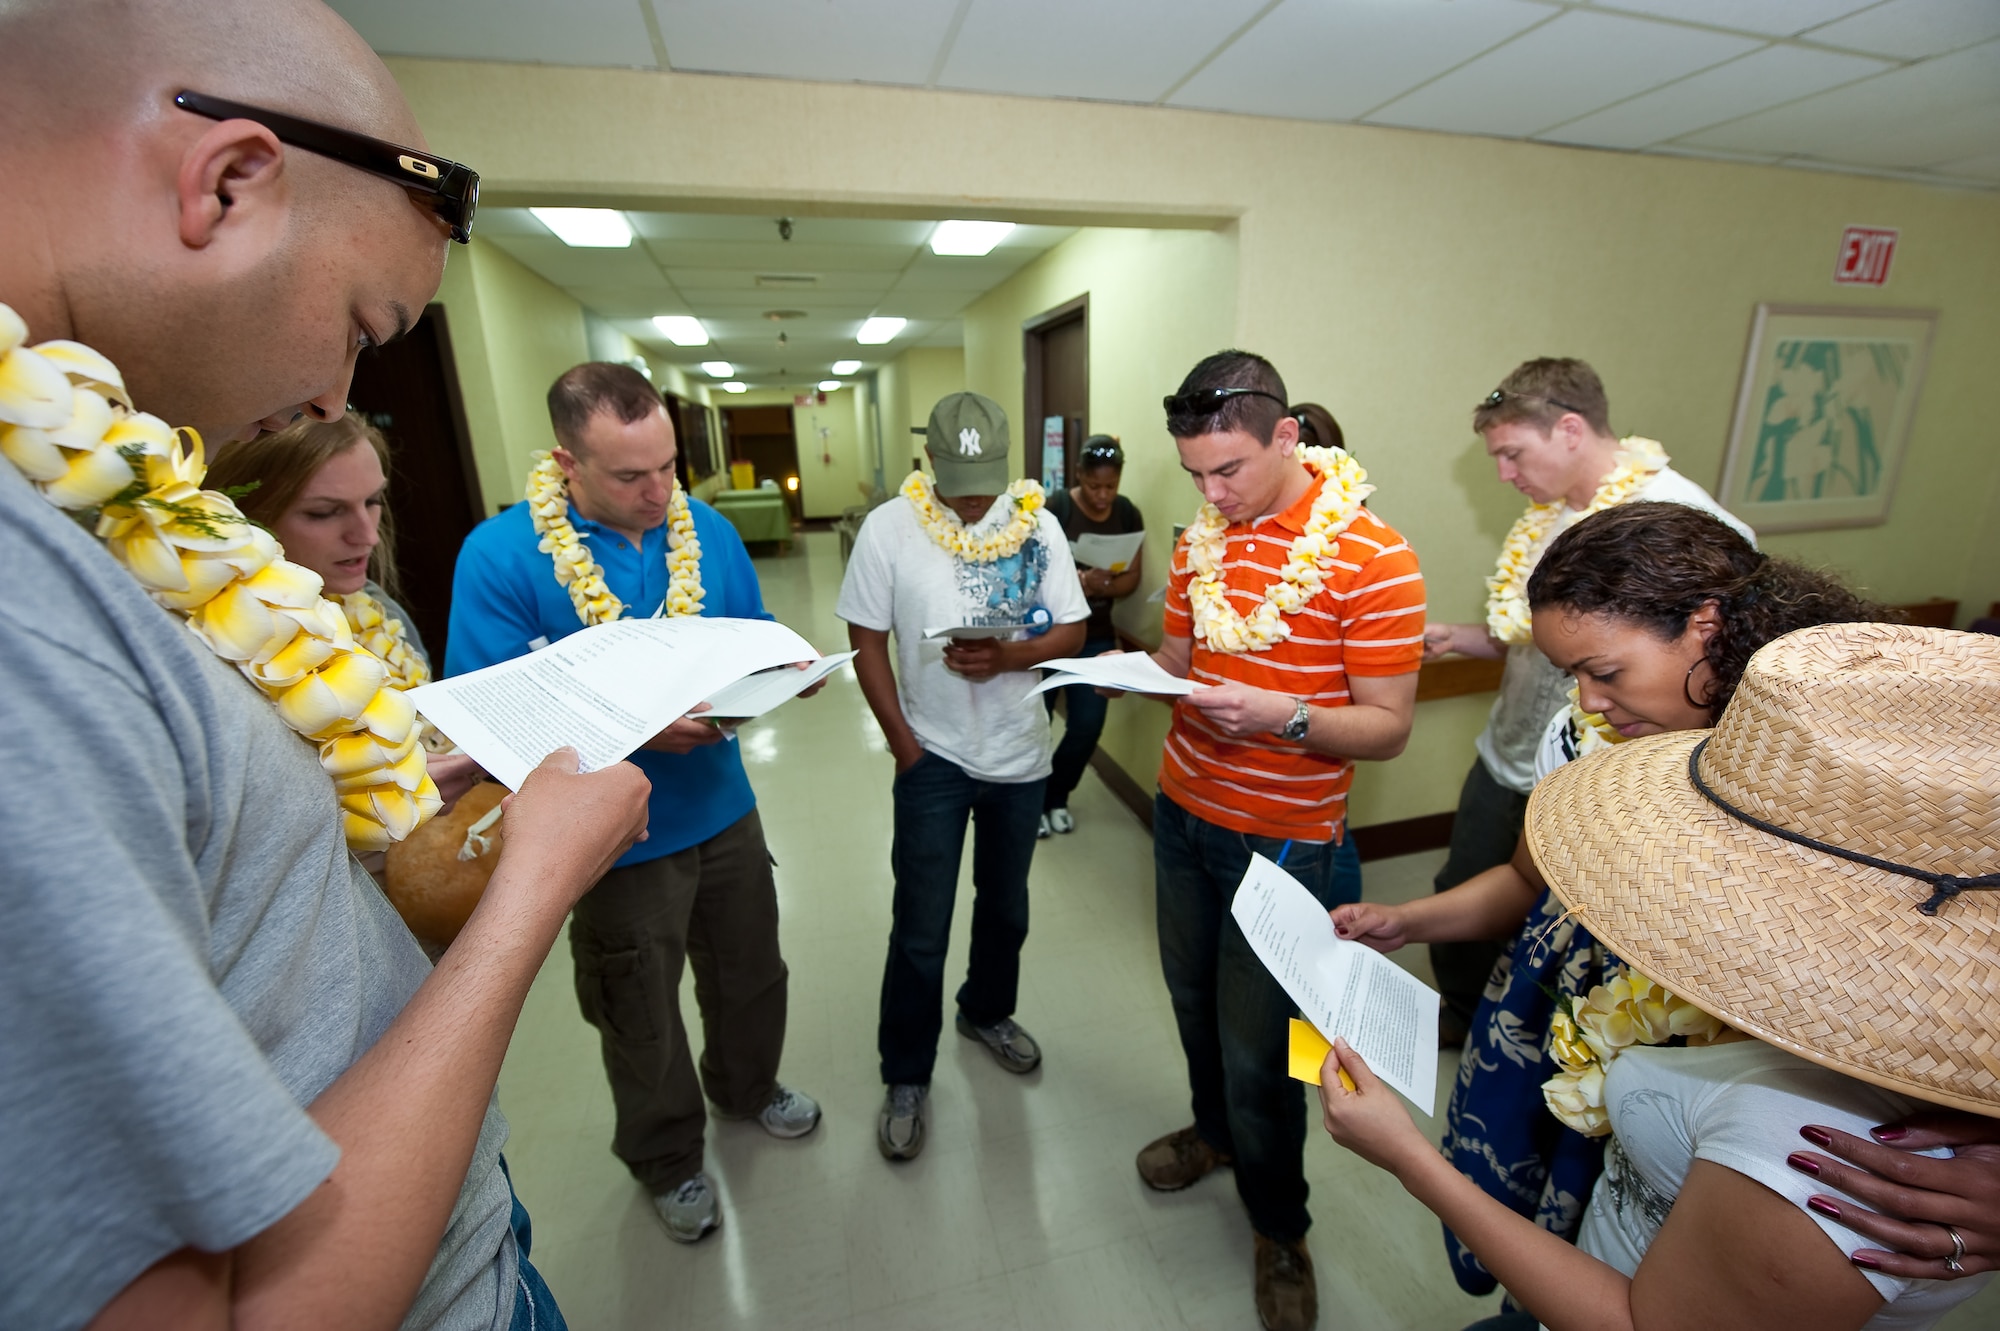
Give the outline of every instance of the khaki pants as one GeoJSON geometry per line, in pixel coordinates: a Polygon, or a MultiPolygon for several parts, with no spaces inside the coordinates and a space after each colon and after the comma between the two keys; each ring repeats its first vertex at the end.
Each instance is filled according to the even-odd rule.
{"type": "Polygon", "coordinates": [[[777,905],[770,858],[756,811],[704,843],[667,856],[612,870],[576,904],[569,929],[576,989],[583,1016],[598,1030],[617,1115],[613,1150],[655,1195],[670,1191],[703,1168],[704,1094],[725,1114],[736,1118],[761,1113],[774,1093],[786,1022],[788,971],[779,953],[777,905]],[[684,959],[692,965],[705,1038],[698,1079],[677,999],[684,959]]]}

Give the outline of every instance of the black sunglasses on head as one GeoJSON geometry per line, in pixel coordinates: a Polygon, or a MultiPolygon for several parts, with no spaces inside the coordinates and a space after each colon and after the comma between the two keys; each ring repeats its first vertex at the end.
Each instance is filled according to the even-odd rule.
{"type": "Polygon", "coordinates": [[[1499,406],[1509,399],[1520,400],[1538,400],[1560,408],[1564,411],[1587,417],[1582,409],[1555,398],[1538,394],[1511,393],[1505,390],[1496,388],[1479,405],[1478,410],[1484,410],[1499,406]]]}
{"type": "Polygon", "coordinates": [[[1215,414],[1233,397],[1249,395],[1262,397],[1286,406],[1285,400],[1263,390],[1230,387],[1202,389],[1163,397],[1163,406],[1168,416],[1206,416],[1215,414]]]}
{"type": "Polygon", "coordinates": [[[281,141],[336,160],[391,181],[421,195],[449,226],[454,241],[468,243],[477,206],[479,175],[470,168],[435,155],[362,134],[254,106],[184,90],[174,97],[176,107],[215,120],[246,119],[270,129],[281,141]]]}

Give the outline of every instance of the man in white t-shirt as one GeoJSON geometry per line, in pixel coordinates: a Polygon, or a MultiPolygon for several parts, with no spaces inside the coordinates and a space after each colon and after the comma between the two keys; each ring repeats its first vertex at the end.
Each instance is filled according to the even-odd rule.
{"type": "MultiPolygon", "coordinates": [[[[1506,661],[1500,692],[1486,728],[1475,741],[1477,757],[1462,787],[1447,860],[1433,881],[1440,892],[1512,858],[1522,827],[1528,795],[1534,784],[1536,755],[1551,715],[1567,701],[1568,677],[1537,651],[1525,630],[1525,585],[1548,542],[1595,508],[1640,500],[1682,503],[1711,512],[1754,542],[1754,532],[1720,507],[1702,487],[1674,470],[1656,443],[1613,433],[1603,381],[1587,363],[1573,358],[1537,358],[1518,367],[1474,409],[1473,422],[1502,480],[1520,490],[1537,506],[1560,505],[1535,523],[1533,508],[1522,524],[1538,528],[1523,545],[1510,577],[1503,566],[1490,581],[1489,624],[1509,619],[1495,600],[1521,599],[1520,633],[1499,637],[1488,624],[1429,624],[1425,634],[1425,661],[1453,653],[1506,661]]],[[[1440,1017],[1440,1043],[1462,1044],[1503,942],[1481,941],[1430,945],[1433,968],[1445,1005],[1440,1017]]]]}
{"type": "Polygon", "coordinates": [[[878,1122],[878,1147],[888,1160],[910,1160],[923,1148],[929,1087],[942,1021],[944,967],[967,822],[974,821],[974,912],[966,980],[956,995],[958,1031],[983,1043],[1004,1070],[1026,1074],[1041,1063],[1037,1044],[1013,1019],[1028,918],[1028,876],[1051,758],[1047,719],[1032,690],[1042,662],[1076,654],[1090,613],[1061,527],[1042,509],[1040,488],[1027,480],[1010,486],[1008,424],[997,403],[974,393],[957,393],[936,404],[924,434],[936,482],[918,472],[865,521],[855,541],[836,609],[849,628],[858,679],[895,760],[892,927],[882,993],[878,1046],[887,1094],[878,1122]],[[942,626],[987,630],[982,636],[926,637],[942,626]]]}

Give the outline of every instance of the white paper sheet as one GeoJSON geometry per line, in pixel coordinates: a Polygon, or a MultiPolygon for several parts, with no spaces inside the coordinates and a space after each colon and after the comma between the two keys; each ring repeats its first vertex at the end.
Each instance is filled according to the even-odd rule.
{"type": "Polygon", "coordinates": [[[1082,684],[1130,692],[1166,696],[1185,695],[1207,686],[1171,674],[1160,667],[1151,655],[1140,651],[1083,658],[1062,658],[1041,663],[1038,668],[1056,672],[1029,691],[1032,696],[1072,684],[1082,684]]]}
{"type": "Polygon", "coordinates": [[[1168,588],[1166,583],[1164,583],[1147,598],[1148,603],[1162,603],[1165,601],[1168,588]]]}
{"type": "Polygon", "coordinates": [[[1025,624],[1001,624],[997,625],[971,625],[943,626],[928,628],[923,633],[924,639],[955,638],[970,640],[979,639],[1011,638],[1029,627],[1025,624]]]}
{"type": "Polygon", "coordinates": [[[709,709],[703,716],[719,719],[746,720],[761,716],[797,696],[809,687],[832,674],[858,654],[849,651],[822,657],[803,670],[791,665],[780,666],[747,676],[719,690],[708,699],[709,709]]]}
{"type": "Polygon", "coordinates": [[[810,644],[791,629],[771,621],[700,617],[623,620],[584,629],[537,652],[464,675],[421,686],[409,694],[418,711],[496,779],[513,790],[545,756],[566,744],[578,748],[583,770],[597,770],[618,761],[722,687],[758,670],[819,657],[810,644]]]}
{"type": "Polygon", "coordinates": [[[1439,993],[1385,957],[1364,945],[1337,937],[1326,909],[1298,881],[1271,860],[1255,854],[1232,902],[1231,913],[1260,959],[1298,1005],[1302,1014],[1326,1039],[1345,1038],[1379,1078],[1428,1114],[1434,1114],[1439,993]]]}
{"type": "Polygon", "coordinates": [[[1143,545],[1146,533],[1141,531],[1115,535],[1096,533],[1084,533],[1070,543],[1073,559],[1079,565],[1120,573],[1126,569],[1143,545]]]}

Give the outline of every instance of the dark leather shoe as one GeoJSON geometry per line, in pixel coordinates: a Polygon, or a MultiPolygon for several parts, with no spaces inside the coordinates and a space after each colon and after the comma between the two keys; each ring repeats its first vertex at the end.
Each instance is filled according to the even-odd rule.
{"type": "Polygon", "coordinates": [[[1259,1234],[1255,1236],[1255,1302],[1260,1322],[1266,1331],[1307,1331],[1315,1325],[1317,1317],[1317,1292],[1313,1263],[1303,1239],[1291,1244],[1278,1243],[1259,1234]]]}
{"type": "Polygon", "coordinates": [[[1142,1150],[1137,1157],[1137,1167],[1143,1181],[1154,1190],[1173,1191],[1184,1189],[1216,1169],[1234,1163],[1230,1156],[1217,1151],[1201,1138],[1194,1127],[1190,1126],[1157,1139],[1142,1150]]]}

